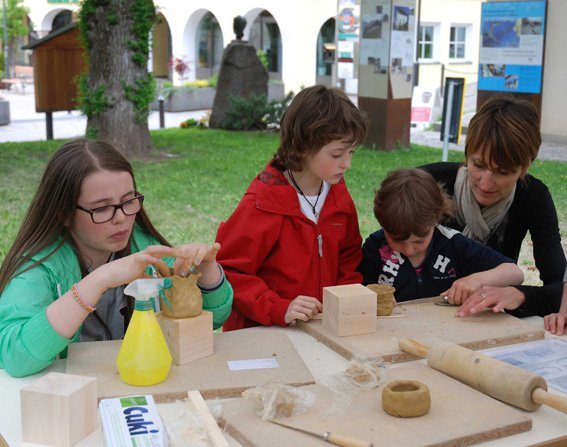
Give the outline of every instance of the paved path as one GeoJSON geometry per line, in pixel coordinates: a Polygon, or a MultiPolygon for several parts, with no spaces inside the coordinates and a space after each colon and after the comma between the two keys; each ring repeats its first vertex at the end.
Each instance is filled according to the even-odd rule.
{"type": "MultiPolygon", "coordinates": [[[[10,101],[10,109],[11,121],[9,125],[0,126],[0,142],[33,141],[46,139],[45,113],[35,113],[35,98],[32,88],[27,88],[25,93],[6,91],[0,91],[0,98],[10,101]]],[[[83,136],[86,128],[86,117],[82,116],[78,110],[69,112],[53,112],[53,136],[57,139],[66,139],[83,136]]],[[[410,139],[412,143],[442,148],[444,143],[440,139],[440,133],[435,131],[426,131],[412,128],[410,139]]],[[[556,160],[567,161],[567,144],[560,144],[544,142],[541,147],[538,158],[556,160]]],[[[207,111],[189,111],[191,112],[165,113],[165,127],[178,127],[181,122],[189,118],[199,119],[205,115],[207,111]]],[[[151,111],[148,121],[150,129],[159,129],[159,115],[157,111],[151,111]]],[[[464,151],[464,137],[459,145],[449,143],[449,149],[464,151]]],[[[465,119],[470,119],[470,116],[465,116],[465,119]]]]}
{"type": "MultiPolygon", "coordinates": [[[[567,161],[567,144],[562,144],[546,142],[542,142],[538,155],[538,159],[545,160],[554,160],[567,161]]],[[[443,143],[440,139],[440,132],[436,131],[426,131],[413,128],[411,130],[410,139],[411,143],[416,144],[424,145],[432,147],[443,148],[443,143]]],[[[459,144],[449,143],[449,150],[457,150],[464,151],[466,136],[463,135],[459,144]]]]}
{"type": "MultiPolygon", "coordinates": [[[[25,93],[0,90],[0,98],[10,101],[10,124],[0,127],[0,142],[13,142],[46,140],[46,132],[45,113],[36,113],[35,108],[35,97],[32,89],[28,88],[25,93]]],[[[80,112],[75,110],[70,112],[53,112],[53,138],[58,139],[67,139],[84,136],[87,120],[80,112]]],[[[180,123],[189,118],[199,119],[205,115],[207,111],[188,111],[190,112],[165,113],[165,127],[179,127],[180,123]]],[[[150,129],[159,129],[159,112],[151,111],[148,120],[150,129]]]]}

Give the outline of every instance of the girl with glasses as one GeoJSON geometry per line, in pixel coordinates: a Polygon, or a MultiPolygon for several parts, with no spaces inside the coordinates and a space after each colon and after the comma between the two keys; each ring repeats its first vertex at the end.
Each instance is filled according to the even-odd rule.
{"type": "Polygon", "coordinates": [[[104,142],[79,139],[64,144],[52,157],[48,163],[39,186],[14,242],[0,269],[0,366],[14,377],[30,375],[45,368],[59,356],[65,357],[70,342],[121,339],[124,335],[132,310],[131,301],[127,300],[123,292],[124,285],[144,275],[152,265],[161,269],[173,267],[175,274],[186,276],[193,266],[201,273],[198,284],[202,291],[204,308],[212,312],[215,328],[220,327],[230,313],[232,305],[232,289],[216,259],[219,243],[210,247],[196,242],[173,248],[154,227],[143,207],[143,196],[137,192],[131,164],[115,149],[104,142]]]}

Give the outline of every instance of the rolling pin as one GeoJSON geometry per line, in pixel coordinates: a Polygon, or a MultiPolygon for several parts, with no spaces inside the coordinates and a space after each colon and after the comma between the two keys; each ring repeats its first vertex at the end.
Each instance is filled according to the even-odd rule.
{"type": "Polygon", "coordinates": [[[544,378],[531,372],[452,343],[443,341],[435,343],[432,347],[425,346],[411,339],[406,338],[399,341],[399,347],[404,351],[427,359],[427,365],[481,392],[504,402],[529,411],[535,411],[542,405],[546,405],[567,414],[567,399],[547,392],[547,385],[544,378]]]}

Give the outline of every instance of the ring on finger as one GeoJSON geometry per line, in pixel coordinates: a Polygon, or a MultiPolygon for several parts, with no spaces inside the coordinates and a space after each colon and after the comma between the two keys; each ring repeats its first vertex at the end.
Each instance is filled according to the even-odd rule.
{"type": "Polygon", "coordinates": [[[480,295],[482,297],[482,301],[483,300],[487,299],[487,297],[484,292],[481,292],[480,295]]]}

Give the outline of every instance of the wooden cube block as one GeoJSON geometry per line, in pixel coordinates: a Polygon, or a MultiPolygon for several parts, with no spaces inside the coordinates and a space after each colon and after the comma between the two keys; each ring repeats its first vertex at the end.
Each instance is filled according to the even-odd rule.
{"type": "Polygon", "coordinates": [[[97,402],[97,389],[96,378],[69,374],[50,372],[20,390],[22,432],[22,438],[23,442],[65,447],[74,445],[97,429],[99,425],[97,402]]]}
{"type": "Polygon", "coordinates": [[[323,327],[328,330],[334,335],[339,337],[369,333],[376,331],[376,314],[377,302],[376,293],[359,284],[337,286],[323,288],[323,327]]]}
{"type": "Polygon", "coordinates": [[[203,311],[200,315],[194,317],[178,319],[170,318],[158,313],[157,318],[172,356],[173,363],[179,366],[207,356],[213,354],[213,320],[212,313],[207,311],[203,311]]]}

